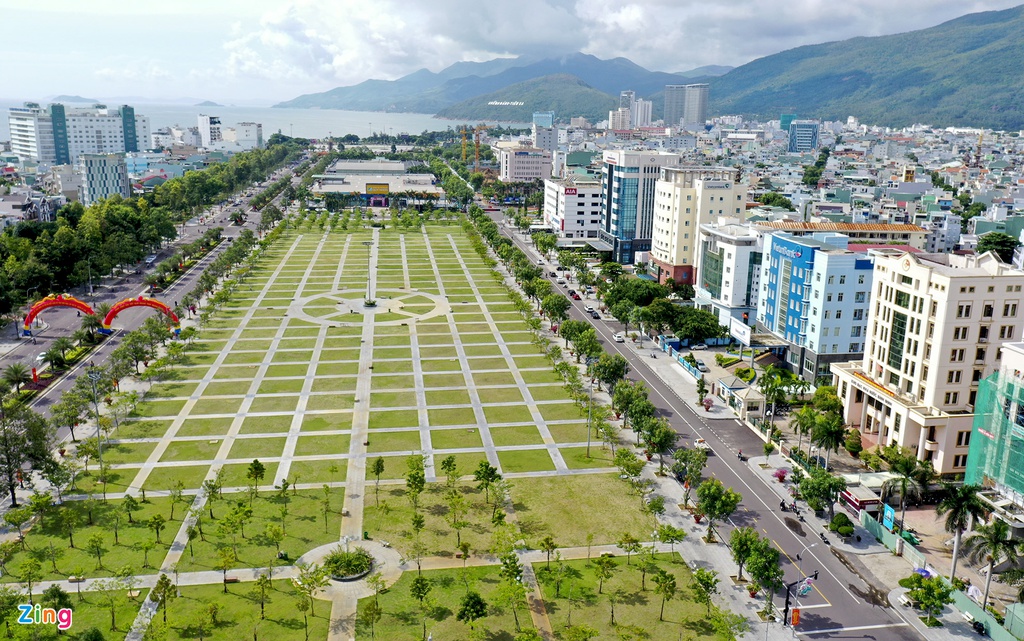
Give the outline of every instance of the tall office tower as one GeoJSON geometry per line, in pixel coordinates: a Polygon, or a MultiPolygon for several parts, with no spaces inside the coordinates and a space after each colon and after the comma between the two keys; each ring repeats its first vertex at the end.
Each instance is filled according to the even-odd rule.
{"type": "Polygon", "coordinates": [[[636,253],[650,251],[654,211],[655,189],[662,167],[674,167],[680,164],[680,155],[646,151],[616,150],[604,152],[602,172],[602,219],[599,240],[587,243],[601,251],[611,252],[611,259],[624,264],[634,264],[636,253]]]}
{"type": "Polygon", "coordinates": [[[785,132],[788,132],[791,124],[797,118],[796,114],[781,114],[780,119],[780,129],[785,132]]]}
{"type": "Polygon", "coordinates": [[[630,116],[630,120],[628,128],[635,126],[634,120],[635,116],[635,102],[636,104],[635,92],[631,90],[625,90],[620,93],[619,104],[619,109],[629,109],[630,116]]]}
{"type": "Polygon", "coordinates": [[[702,129],[707,121],[708,113],[708,106],[709,84],[693,84],[685,86],[685,98],[682,119],[685,127],[693,129],[702,129]]]}
{"type": "Polygon", "coordinates": [[[82,203],[87,206],[101,199],[116,194],[126,198],[131,197],[131,191],[125,159],[122,154],[83,154],[82,159],[85,172],[85,180],[82,187],[81,198],[82,203]]]}
{"type": "Polygon", "coordinates": [[[532,120],[532,124],[541,127],[550,128],[554,126],[554,111],[548,111],[546,112],[534,112],[532,120]]]}
{"type": "Polygon", "coordinates": [[[686,91],[686,85],[666,85],[664,92],[665,99],[664,112],[664,122],[667,127],[678,127],[683,117],[686,91]]]}
{"type": "Polygon", "coordinates": [[[24,160],[56,164],[71,164],[83,154],[124,153],[148,149],[150,144],[149,118],[135,115],[134,108],[124,105],[114,110],[100,104],[87,108],[68,108],[58,102],[43,109],[38,103],[25,103],[23,107],[10,107],[8,117],[11,134],[12,152],[24,160]]]}
{"type": "Polygon", "coordinates": [[[647,127],[651,125],[652,119],[653,104],[650,100],[638,99],[635,103],[633,111],[633,127],[647,127]]]}
{"type": "Polygon", "coordinates": [[[819,123],[817,121],[805,120],[795,120],[790,124],[789,131],[789,140],[788,151],[791,153],[801,153],[814,151],[818,146],[819,123]]]}
{"type": "Polygon", "coordinates": [[[198,122],[198,126],[202,147],[209,147],[214,144],[221,142],[223,138],[221,127],[221,122],[219,117],[199,114],[197,118],[198,122]]]}
{"type": "MultiPolygon", "coordinates": [[[[843,402],[845,424],[861,432],[866,444],[896,445],[910,449],[920,461],[930,461],[937,474],[964,474],[976,414],[992,411],[980,389],[980,383],[1000,368],[1003,344],[1020,340],[1022,325],[1020,313],[1024,272],[1002,262],[994,254],[972,255],[911,253],[895,248],[875,249],[874,278],[867,305],[867,337],[862,360],[831,365],[832,379],[843,402]]],[[[1011,407],[1002,405],[995,412],[1004,416],[1011,407]]],[[[1000,429],[997,425],[984,421],[985,428],[1000,429]]]]}

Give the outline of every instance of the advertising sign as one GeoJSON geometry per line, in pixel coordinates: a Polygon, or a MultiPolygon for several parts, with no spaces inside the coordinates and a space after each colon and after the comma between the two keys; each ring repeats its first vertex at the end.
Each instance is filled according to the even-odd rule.
{"type": "Polygon", "coordinates": [[[732,317],[730,320],[730,335],[740,342],[744,346],[750,346],[751,332],[751,328],[741,320],[732,317]]]}
{"type": "Polygon", "coordinates": [[[389,183],[366,183],[366,194],[380,194],[385,195],[390,192],[389,183]]]}
{"type": "Polygon", "coordinates": [[[891,505],[885,504],[883,507],[883,519],[882,523],[885,528],[891,532],[893,530],[895,517],[895,509],[891,505]]]}
{"type": "Polygon", "coordinates": [[[572,187],[574,188],[565,188],[565,195],[577,195],[578,191],[577,188],[572,187]]]}

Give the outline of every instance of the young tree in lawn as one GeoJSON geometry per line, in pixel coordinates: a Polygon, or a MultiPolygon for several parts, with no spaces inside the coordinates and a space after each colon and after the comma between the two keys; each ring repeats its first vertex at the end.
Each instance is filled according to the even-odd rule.
{"type": "Polygon", "coordinates": [[[154,531],[155,535],[156,543],[161,543],[161,532],[166,526],[166,521],[162,515],[157,514],[151,517],[147,523],[148,528],[154,531]]]}
{"type": "Polygon", "coordinates": [[[476,621],[487,615],[487,603],[479,593],[470,590],[462,599],[460,603],[460,607],[456,617],[458,621],[465,622],[472,630],[476,621]]]}
{"type": "Polygon", "coordinates": [[[551,555],[555,552],[558,546],[551,535],[546,535],[540,542],[540,549],[546,553],[546,569],[550,570],[551,555]]]}
{"type": "MultiPolygon", "coordinates": [[[[376,601],[372,601],[367,603],[359,612],[358,617],[359,622],[365,627],[369,627],[371,640],[375,639],[375,626],[381,619],[383,615],[383,611],[376,601]]],[[[306,610],[310,601],[306,596],[301,599],[307,604],[306,610]]],[[[307,626],[307,640],[308,638],[308,624],[307,626]]]]}
{"type": "Polygon", "coordinates": [[[125,589],[125,585],[123,581],[117,578],[111,578],[109,579],[98,579],[92,582],[92,588],[98,599],[102,605],[109,609],[110,615],[110,630],[113,631],[117,630],[116,619],[116,610],[124,601],[122,593],[125,589]]]}
{"type": "Polygon", "coordinates": [[[643,547],[639,550],[638,557],[638,568],[641,572],[641,587],[642,591],[646,591],[646,577],[648,573],[653,573],[658,569],[657,562],[657,548],[653,545],[649,547],[643,547]]]}
{"type": "Polygon", "coordinates": [[[316,616],[311,603],[315,593],[327,585],[329,581],[329,576],[324,568],[315,564],[307,564],[299,563],[297,566],[299,572],[298,577],[292,579],[292,583],[296,590],[310,600],[310,616],[316,616]]]}
{"type": "Polygon", "coordinates": [[[744,526],[735,528],[731,531],[729,542],[733,560],[738,564],[737,581],[743,581],[742,570],[760,539],[760,537],[755,529],[751,527],[744,526]]]}
{"type": "Polygon", "coordinates": [[[677,591],[677,585],[675,577],[660,569],[652,578],[655,585],[655,593],[662,598],[659,617],[659,621],[664,621],[664,609],[666,602],[675,598],[677,591]]]}
{"type": "Polygon", "coordinates": [[[727,519],[735,510],[741,500],[741,495],[730,488],[726,488],[722,482],[716,478],[711,478],[701,483],[697,490],[698,508],[708,519],[708,529],[707,540],[714,542],[714,525],[716,521],[727,519]]]}
{"type": "Polygon", "coordinates": [[[32,512],[30,506],[23,506],[8,510],[3,517],[6,524],[17,529],[19,536],[19,541],[23,550],[25,549],[24,534],[22,530],[24,526],[32,517],[32,512]]]}
{"type": "Polygon", "coordinates": [[[459,474],[457,460],[454,455],[448,455],[441,461],[440,468],[446,477],[446,483],[449,490],[455,487],[459,479],[459,474]]]}
{"type": "Polygon", "coordinates": [[[144,569],[150,567],[147,554],[156,548],[156,542],[148,540],[139,541],[134,548],[142,550],[144,555],[143,565],[144,569]]]}
{"type": "Polygon", "coordinates": [[[213,568],[222,572],[222,578],[223,592],[227,594],[227,572],[233,568],[236,562],[236,552],[230,547],[218,548],[218,556],[213,568]]]}
{"type": "Polygon", "coordinates": [[[595,575],[599,582],[599,594],[603,593],[603,583],[612,577],[617,567],[612,556],[607,554],[603,554],[593,561],[595,575]]]}
{"type": "Polygon", "coordinates": [[[176,597],[176,590],[174,585],[170,579],[166,574],[161,573],[154,587],[150,592],[149,599],[157,604],[162,611],[162,619],[165,624],[167,621],[167,610],[168,602],[176,597]]]}
{"type": "Polygon", "coordinates": [[[102,568],[102,556],[107,551],[104,545],[103,537],[98,533],[93,533],[87,540],[86,549],[90,555],[96,556],[97,560],[96,570],[102,568]]]}
{"type": "Polygon", "coordinates": [[[452,489],[446,493],[446,500],[448,511],[444,517],[447,523],[456,531],[457,539],[457,548],[461,546],[461,530],[470,525],[466,518],[469,511],[469,505],[464,495],[456,489],[452,489]]]}
{"type": "Polygon", "coordinates": [[[425,606],[425,602],[432,588],[431,582],[423,576],[418,576],[414,578],[410,588],[411,595],[418,601],[421,613],[423,630],[422,635],[426,640],[426,622],[428,609],[425,606]]]}
{"type": "Polygon", "coordinates": [[[963,534],[973,521],[980,521],[986,511],[985,505],[981,500],[979,496],[982,487],[978,485],[968,485],[956,486],[949,483],[944,484],[945,496],[936,507],[936,516],[946,516],[944,527],[946,531],[954,534],[954,540],[950,576],[951,581],[955,578],[956,568],[963,534]]]}
{"type": "Polygon", "coordinates": [[[133,524],[134,522],[132,513],[139,510],[140,506],[138,500],[132,495],[126,494],[121,504],[121,508],[127,516],[129,523],[133,524]]]}
{"type": "Polygon", "coordinates": [[[637,552],[641,549],[642,545],[640,541],[630,533],[626,532],[621,536],[617,542],[618,547],[627,553],[627,565],[630,565],[630,559],[632,554],[637,552]]]}
{"type": "Polygon", "coordinates": [[[25,583],[27,588],[30,604],[34,605],[33,590],[33,585],[42,579],[41,564],[31,557],[22,565],[20,578],[21,582],[25,583]]]}
{"type": "Polygon", "coordinates": [[[75,548],[73,536],[74,532],[78,525],[80,520],[77,512],[67,506],[58,513],[58,526],[61,532],[69,537],[69,548],[75,548]]]}
{"type": "MultiPolygon", "coordinates": [[[[247,468],[246,477],[257,489],[258,487],[265,477],[266,471],[266,467],[258,459],[254,459],[247,468]]],[[[252,497],[250,497],[250,507],[252,502],[252,497]]]]}
{"type": "Polygon", "coordinates": [[[266,572],[260,572],[257,577],[252,591],[254,596],[259,600],[260,606],[260,619],[265,620],[265,603],[270,600],[269,595],[273,588],[271,579],[266,572]]]}
{"type": "Polygon", "coordinates": [[[685,538],[686,534],[685,530],[676,527],[669,524],[662,524],[658,526],[658,540],[670,544],[670,552],[674,555],[674,545],[680,542],[685,538]]]}
{"type": "Polygon", "coordinates": [[[690,587],[694,594],[697,601],[706,605],[708,618],[711,614],[712,600],[715,595],[719,593],[718,588],[719,581],[717,572],[703,568],[698,568],[693,571],[690,587]]]}
{"type": "Polygon", "coordinates": [[[478,484],[478,489],[483,489],[485,492],[485,502],[490,502],[489,496],[490,490],[497,481],[502,478],[496,467],[491,466],[487,461],[480,461],[479,465],[474,474],[474,478],[478,484]]]}
{"type": "Polygon", "coordinates": [[[57,561],[64,556],[65,551],[63,548],[54,546],[52,540],[48,545],[44,552],[45,556],[51,563],[52,571],[57,574],[59,571],[57,567],[57,561]]]}
{"type": "Polygon", "coordinates": [[[383,457],[377,457],[374,461],[370,470],[375,478],[375,504],[379,506],[379,486],[380,476],[385,472],[385,461],[383,457]]]}
{"type": "Polygon", "coordinates": [[[178,503],[182,503],[186,501],[184,494],[184,483],[179,479],[169,491],[170,502],[171,508],[169,520],[174,521],[174,515],[175,507],[178,503]]]}

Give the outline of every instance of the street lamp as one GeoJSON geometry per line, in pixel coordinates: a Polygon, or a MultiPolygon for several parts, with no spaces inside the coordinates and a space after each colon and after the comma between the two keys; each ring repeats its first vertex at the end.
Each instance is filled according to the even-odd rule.
{"type": "Polygon", "coordinates": [[[370,289],[371,282],[370,278],[371,262],[371,248],[373,244],[372,240],[368,241],[362,241],[362,244],[366,247],[367,251],[367,292],[366,296],[367,300],[372,300],[372,295],[370,289]]]}
{"type": "Polygon", "coordinates": [[[798,571],[801,577],[804,577],[802,570],[802,554],[808,550],[818,545],[817,541],[804,546],[802,550],[797,554],[798,567],[798,571]]]}

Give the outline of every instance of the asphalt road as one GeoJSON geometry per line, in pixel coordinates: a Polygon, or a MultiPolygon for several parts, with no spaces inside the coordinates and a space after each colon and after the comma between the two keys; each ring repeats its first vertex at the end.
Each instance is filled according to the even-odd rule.
{"type": "MultiPolygon", "coordinates": [[[[630,363],[630,379],[643,381],[650,391],[650,400],[679,435],[681,443],[691,443],[696,438],[705,438],[714,453],[709,459],[706,472],[740,493],[744,498],[730,521],[734,526],[751,526],[770,538],[782,552],[786,584],[798,580],[805,574],[820,573],[813,592],[801,601],[800,634],[808,638],[876,639],[917,641],[921,638],[888,605],[887,590],[867,571],[854,554],[845,554],[823,544],[809,525],[798,521],[791,513],[782,513],[772,491],[736,455],[740,449],[752,454],[762,450],[763,440],[735,420],[706,420],[649,369],[648,350],[639,351],[627,343],[616,343],[611,336],[621,330],[614,319],[595,320],[582,308],[593,300],[571,301],[570,317],[592,323],[606,352],[623,355],[630,363]],[[797,554],[803,558],[798,565],[797,554]]],[[[501,226],[501,212],[489,212],[506,236],[528,255],[537,254],[519,235],[501,226]]],[[[558,292],[567,289],[546,276],[558,292]]],[[[776,596],[776,604],[780,609],[785,597],[776,596]]]]}
{"type": "MultiPolygon", "coordinates": [[[[142,280],[148,271],[127,277],[109,278],[95,287],[94,296],[83,297],[93,307],[104,302],[113,303],[124,298],[146,295],[159,300],[172,307],[179,298],[192,289],[208,265],[216,259],[245,228],[254,231],[260,216],[250,210],[249,203],[263,188],[249,188],[250,196],[241,198],[242,202],[240,206],[228,206],[201,225],[196,218],[187,222],[184,235],[159,251],[157,262],[172,255],[180,244],[192,242],[211,228],[222,226],[225,240],[164,291],[157,294],[149,294],[142,280]],[[229,216],[240,209],[250,214],[245,226],[230,225],[229,216]]],[[[59,400],[62,393],[72,387],[76,378],[91,361],[99,365],[106,362],[111,352],[119,346],[122,335],[139,327],[155,311],[143,308],[131,308],[119,314],[113,324],[114,333],[91,353],[89,360],[83,360],[35,398],[31,404],[32,409],[45,416],[49,416],[50,407],[59,400]]],[[[36,343],[27,338],[20,339],[21,344],[0,358],[0,369],[16,361],[31,367],[41,366],[36,356],[45,351],[56,338],[67,336],[80,327],[81,319],[73,308],[51,308],[37,316],[48,325],[44,330],[35,332],[36,343]]],[[[71,436],[65,427],[56,435],[59,442],[71,436]]],[[[268,185],[284,173],[280,173],[267,180],[268,185]]],[[[14,328],[20,333],[22,326],[19,321],[14,328]]],[[[279,204],[280,195],[273,202],[279,204]]],[[[293,176],[293,185],[299,179],[293,176]]],[[[281,171],[292,172],[290,168],[281,171]]]]}

